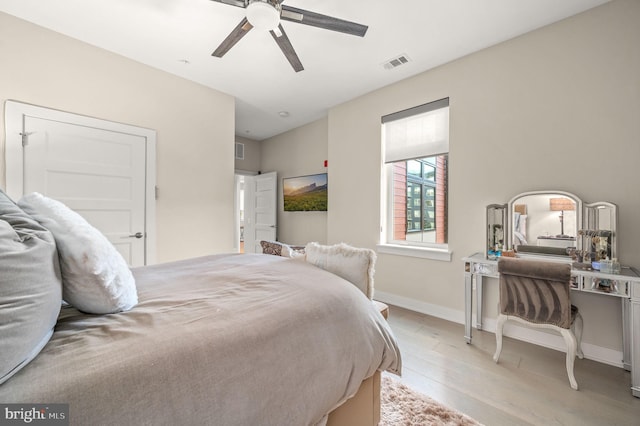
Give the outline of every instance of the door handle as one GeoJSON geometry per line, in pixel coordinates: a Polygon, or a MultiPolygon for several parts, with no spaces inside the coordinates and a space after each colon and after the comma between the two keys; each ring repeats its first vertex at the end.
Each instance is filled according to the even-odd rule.
{"type": "Polygon", "coordinates": [[[134,238],[134,237],[138,239],[143,238],[143,236],[144,236],[142,232],[138,232],[132,235],[129,235],[130,238],[134,238]]]}

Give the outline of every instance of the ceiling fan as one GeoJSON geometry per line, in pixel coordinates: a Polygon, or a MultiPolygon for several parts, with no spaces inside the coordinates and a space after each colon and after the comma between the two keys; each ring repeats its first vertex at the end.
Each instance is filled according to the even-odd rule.
{"type": "Polygon", "coordinates": [[[362,37],[366,34],[368,26],[288,6],[282,4],[284,0],[211,0],[230,5],[245,8],[246,15],[235,28],[217,48],[211,55],[221,58],[243,37],[253,28],[268,30],[295,71],[298,72],[304,69],[301,62],[296,53],[280,22],[282,20],[308,25],[362,37]]]}

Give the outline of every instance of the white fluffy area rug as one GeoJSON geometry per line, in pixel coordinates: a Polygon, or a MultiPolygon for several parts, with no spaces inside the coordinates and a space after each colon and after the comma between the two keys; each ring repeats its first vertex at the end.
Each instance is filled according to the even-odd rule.
{"type": "Polygon", "coordinates": [[[477,421],[457,411],[445,406],[425,395],[419,393],[390,377],[383,375],[381,385],[381,417],[380,426],[425,426],[429,425],[448,426],[482,426],[477,421]]]}

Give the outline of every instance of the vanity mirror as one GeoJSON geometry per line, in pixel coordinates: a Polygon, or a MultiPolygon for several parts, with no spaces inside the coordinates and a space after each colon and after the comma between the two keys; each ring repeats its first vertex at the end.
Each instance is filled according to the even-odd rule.
{"type": "Polygon", "coordinates": [[[532,191],[516,195],[508,202],[509,222],[508,246],[513,248],[520,253],[529,253],[562,256],[570,256],[570,248],[578,249],[578,233],[582,219],[582,202],[576,195],[562,191],[532,191]]]}
{"type": "Polygon", "coordinates": [[[486,223],[487,227],[486,232],[486,247],[485,254],[487,258],[492,259],[496,258],[505,248],[506,239],[508,234],[507,227],[507,214],[508,216],[507,204],[491,204],[486,207],[486,223]]]}
{"type": "Polygon", "coordinates": [[[487,256],[496,253],[489,253],[499,242],[502,249],[514,249],[520,254],[535,254],[570,257],[578,263],[583,263],[588,269],[602,260],[614,261],[617,257],[617,206],[609,202],[599,202],[584,204],[580,198],[568,191],[532,191],[519,194],[512,198],[507,205],[495,204],[487,206],[487,256]],[[499,241],[499,230],[502,230],[505,241],[499,241]]]}
{"type": "Polygon", "coordinates": [[[584,252],[593,253],[594,260],[609,259],[617,259],[616,227],[617,221],[617,205],[607,202],[595,202],[597,203],[586,204],[584,210],[584,215],[581,229],[578,230],[579,240],[579,244],[578,248],[584,252]]]}

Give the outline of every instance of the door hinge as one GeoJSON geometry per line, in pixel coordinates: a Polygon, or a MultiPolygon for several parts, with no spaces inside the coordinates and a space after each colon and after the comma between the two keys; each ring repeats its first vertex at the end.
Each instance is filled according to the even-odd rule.
{"type": "Polygon", "coordinates": [[[22,139],[22,146],[24,147],[28,145],[28,139],[29,135],[33,134],[35,132],[26,132],[22,133],[22,132],[18,134],[20,134],[22,139]]]}
{"type": "Polygon", "coordinates": [[[158,198],[158,188],[157,184],[154,188],[154,189],[155,194],[154,194],[156,201],[158,198]]]}

